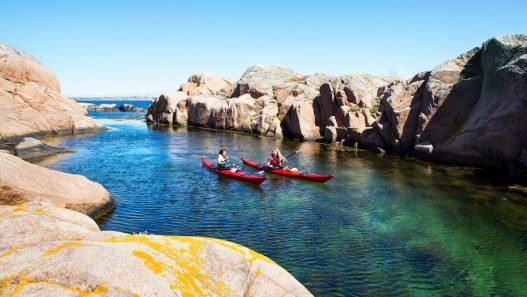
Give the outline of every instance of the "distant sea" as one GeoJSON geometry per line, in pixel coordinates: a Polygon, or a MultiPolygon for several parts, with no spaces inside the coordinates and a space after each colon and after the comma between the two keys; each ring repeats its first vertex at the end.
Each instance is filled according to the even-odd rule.
{"type": "Polygon", "coordinates": [[[130,104],[134,106],[143,108],[147,108],[151,105],[152,99],[146,99],[140,100],[136,99],[132,100],[116,100],[94,99],[83,99],[81,100],[76,100],[77,102],[82,103],[90,103],[99,105],[100,104],[116,104],[117,106],[118,107],[125,104],[130,104]]]}
{"type": "MultiPolygon", "coordinates": [[[[147,109],[152,103],[152,99],[148,99],[140,100],[136,99],[130,100],[114,100],[92,99],[84,99],[80,100],[75,100],[80,103],[103,104],[116,104],[117,107],[121,106],[125,104],[130,104],[134,106],[143,108],[147,109]]],[[[95,111],[89,111],[88,116],[95,118],[144,118],[146,112],[127,112],[113,111],[109,112],[95,111]]]]}

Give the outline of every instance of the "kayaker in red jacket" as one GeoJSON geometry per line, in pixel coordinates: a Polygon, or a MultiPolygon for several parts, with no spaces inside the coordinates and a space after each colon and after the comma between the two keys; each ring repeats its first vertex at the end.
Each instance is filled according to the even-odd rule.
{"type": "Polygon", "coordinates": [[[282,163],[286,163],[288,161],[287,160],[281,153],[278,148],[274,148],[272,152],[268,157],[266,166],[271,169],[279,169],[283,168],[282,163]]]}

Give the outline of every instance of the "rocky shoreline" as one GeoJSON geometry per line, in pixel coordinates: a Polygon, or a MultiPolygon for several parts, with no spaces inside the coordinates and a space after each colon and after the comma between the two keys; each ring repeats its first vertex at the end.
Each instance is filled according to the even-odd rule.
{"type": "Polygon", "coordinates": [[[284,137],[305,140],[320,140],[374,151],[408,155],[427,160],[462,165],[501,169],[513,176],[523,176],[527,170],[527,118],[523,116],[527,108],[527,35],[513,35],[491,38],[480,47],[473,49],[428,71],[422,72],[405,81],[391,77],[375,77],[367,75],[346,75],[338,77],[323,74],[303,75],[282,67],[256,65],[249,68],[236,83],[210,74],[192,75],[176,92],[160,95],[149,108],[146,116],[147,122],[172,125],[205,127],[279,138],[284,137]]]}
{"type": "MultiPolygon", "coordinates": [[[[24,158],[40,157],[62,151],[27,137],[51,134],[77,134],[104,130],[76,102],[61,95],[59,82],[49,70],[28,54],[0,44],[0,102],[0,150],[8,147],[8,152],[0,151],[0,263],[4,269],[0,272],[0,295],[18,294],[22,296],[78,294],[123,296],[180,294],[242,296],[249,294],[256,296],[283,295],[312,296],[292,275],[266,257],[233,243],[208,238],[126,234],[112,231],[101,232],[95,222],[86,215],[95,217],[113,208],[114,203],[105,187],[82,176],[63,173],[29,163],[9,152],[24,158]]],[[[473,49],[428,71],[422,72],[405,81],[391,77],[356,75],[333,76],[324,74],[305,75],[277,66],[251,66],[236,83],[223,78],[206,74],[191,76],[176,92],[159,96],[147,110],[146,119],[151,123],[209,128],[235,131],[270,137],[320,141],[456,164],[503,169],[514,175],[523,175],[527,167],[527,64],[527,35],[514,35],[493,38],[473,49]]]]}
{"type": "MultiPolygon", "coordinates": [[[[54,148],[28,136],[87,133],[105,130],[94,120],[86,116],[87,112],[74,101],[61,95],[58,81],[53,74],[35,59],[22,51],[0,44],[0,155],[0,267],[0,296],[247,296],[312,296],[309,291],[284,269],[266,257],[234,243],[211,238],[146,235],[133,235],[110,231],[101,232],[95,222],[88,216],[96,217],[114,209],[114,203],[105,187],[82,176],[60,172],[26,162],[18,157],[29,158],[40,157],[65,151],[59,148],[54,148]]],[[[122,107],[131,112],[132,107],[122,107]]]]}

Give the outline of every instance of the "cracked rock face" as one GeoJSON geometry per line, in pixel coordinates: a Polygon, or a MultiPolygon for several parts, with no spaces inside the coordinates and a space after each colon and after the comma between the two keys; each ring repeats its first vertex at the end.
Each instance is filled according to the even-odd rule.
{"type": "Polygon", "coordinates": [[[16,141],[27,135],[60,134],[70,134],[102,130],[103,128],[92,119],[86,116],[84,110],[73,100],[63,97],[60,93],[60,85],[55,76],[44,66],[31,56],[23,52],[0,43],[0,136],[5,141],[16,141]]]}
{"type": "Polygon", "coordinates": [[[372,143],[365,143],[365,147],[374,145],[392,152],[415,155],[422,158],[475,166],[513,168],[521,162],[521,157],[527,149],[527,74],[527,34],[494,37],[485,42],[481,48],[475,48],[435,67],[431,72],[418,74],[406,83],[400,83],[384,90],[381,96],[381,118],[373,125],[383,142],[377,142],[378,138],[372,137],[372,143]]]}
{"type": "Polygon", "coordinates": [[[294,277],[267,257],[234,243],[211,238],[180,236],[134,235],[108,231],[101,232],[93,221],[84,215],[40,202],[30,202],[17,206],[0,206],[0,268],[0,296],[86,296],[312,296],[294,277]]]}

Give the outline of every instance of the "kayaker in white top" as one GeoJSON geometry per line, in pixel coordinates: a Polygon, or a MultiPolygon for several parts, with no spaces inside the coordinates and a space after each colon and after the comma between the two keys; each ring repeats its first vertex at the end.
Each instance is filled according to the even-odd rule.
{"type": "Polygon", "coordinates": [[[237,169],[235,165],[229,160],[227,153],[225,149],[221,149],[219,152],[219,154],[217,160],[217,169],[220,170],[234,169],[235,170],[237,169]]]}

